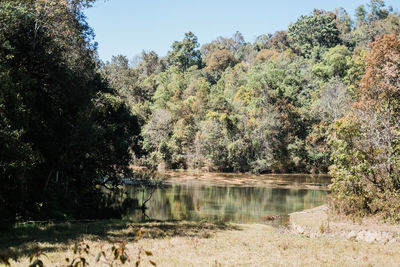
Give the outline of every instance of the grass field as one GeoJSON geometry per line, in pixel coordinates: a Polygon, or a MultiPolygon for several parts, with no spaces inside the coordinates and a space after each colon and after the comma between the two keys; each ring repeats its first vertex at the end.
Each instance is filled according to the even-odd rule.
{"type": "Polygon", "coordinates": [[[312,238],[299,234],[294,233],[284,228],[278,228],[267,225],[259,224],[240,225],[219,223],[193,222],[152,222],[140,224],[121,220],[71,224],[29,225],[18,226],[6,233],[2,233],[0,239],[0,249],[5,251],[11,246],[19,261],[10,260],[11,266],[29,266],[29,255],[33,255],[39,250],[43,254],[38,256],[43,261],[45,266],[66,266],[65,258],[72,259],[80,254],[73,254],[74,243],[81,242],[89,246],[89,255],[82,251],[82,255],[91,266],[108,266],[104,257],[98,262],[94,261],[101,248],[108,258],[108,263],[112,262],[111,248],[113,244],[118,247],[121,241],[127,241],[125,251],[129,261],[125,266],[134,266],[140,253],[140,266],[151,266],[150,260],[160,266],[310,266],[400,266],[400,243],[370,243],[323,236],[312,238]],[[142,237],[137,242],[139,229],[142,229],[142,237]]]}

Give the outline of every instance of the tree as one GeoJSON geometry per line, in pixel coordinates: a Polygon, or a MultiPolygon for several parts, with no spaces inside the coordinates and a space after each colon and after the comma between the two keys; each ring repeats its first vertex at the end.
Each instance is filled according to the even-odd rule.
{"type": "Polygon", "coordinates": [[[104,64],[101,71],[103,75],[107,80],[112,88],[116,89],[119,94],[126,102],[129,106],[133,106],[141,100],[146,97],[144,92],[142,92],[142,88],[138,85],[139,75],[138,71],[134,69],[130,66],[129,61],[126,56],[121,55],[117,55],[112,57],[111,61],[104,64]]]}
{"type": "MultiPolygon", "coordinates": [[[[87,42],[86,33],[82,28],[78,35],[68,39],[77,41],[69,46],[61,45],[61,38],[53,38],[51,17],[44,19],[50,23],[38,27],[37,16],[48,16],[50,13],[39,14],[28,5],[9,3],[0,3],[0,21],[2,26],[0,30],[0,88],[0,144],[8,144],[0,155],[0,182],[5,186],[0,189],[1,214],[3,219],[11,221],[18,219],[81,217],[99,217],[99,209],[107,207],[100,189],[95,186],[104,182],[103,177],[116,182],[120,174],[129,172],[127,167],[131,158],[130,151],[134,150],[138,128],[137,121],[113,89],[109,88],[97,72],[92,49],[87,42]],[[79,65],[74,57],[80,54],[79,65]],[[77,49],[78,43],[86,45],[77,49]]],[[[81,17],[73,15],[75,26],[85,24],[81,17]]]]}
{"type": "Polygon", "coordinates": [[[274,105],[274,108],[280,122],[278,130],[277,139],[280,141],[273,143],[274,149],[275,169],[287,171],[292,171],[293,169],[297,169],[301,170],[305,168],[306,160],[306,154],[304,140],[306,135],[305,128],[306,130],[305,124],[294,105],[283,98],[278,100],[274,105]]]}
{"type": "Polygon", "coordinates": [[[337,26],[336,17],[334,13],[327,12],[319,10],[314,10],[314,14],[311,16],[302,16],[294,23],[289,26],[288,33],[289,35],[300,48],[303,54],[307,55],[311,53],[312,48],[316,47],[329,48],[333,47],[341,43],[340,37],[339,39],[340,32],[337,26]]]}
{"type": "Polygon", "coordinates": [[[384,129],[381,141],[383,141],[382,147],[385,147],[385,157],[387,161],[385,165],[386,176],[397,180],[395,186],[400,187],[400,175],[399,171],[392,161],[392,156],[398,157],[392,154],[394,151],[394,145],[399,137],[397,130],[400,117],[398,112],[399,104],[398,100],[400,95],[400,41],[395,33],[384,36],[371,44],[371,51],[367,54],[366,61],[367,67],[364,75],[361,81],[362,94],[363,102],[370,103],[370,107],[381,117],[380,122],[382,121],[384,129]]]}
{"type": "Polygon", "coordinates": [[[213,43],[217,44],[219,49],[226,49],[230,50],[235,54],[239,51],[242,46],[245,45],[245,41],[243,35],[238,31],[236,31],[231,38],[226,38],[221,36],[216,39],[213,43]]]}
{"type": "Polygon", "coordinates": [[[184,39],[180,42],[176,41],[171,45],[172,50],[168,54],[167,59],[169,64],[177,66],[182,72],[186,71],[190,67],[196,65],[199,69],[202,63],[200,51],[198,50],[199,44],[196,36],[191,32],[185,33],[184,39]]]}
{"type": "Polygon", "coordinates": [[[206,65],[206,70],[214,72],[222,73],[226,68],[234,66],[236,62],[234,55],[231,51],[226,49],[221,49],[223,50],[215,50],[207,57],[205,61],[206,65]]]}
{"type": "Polygon", "coordinates": [[[355,16],[357,24],[358,27],[364,23],[366,18],[366,11],[364,5],[361,5],[357,7],[355,11],[355,16]]]}
{"type": "Polygon", "coordinates": [[[351,99],[347,88],[345,84],[338,79],[333,79],[325,85],[320,94],[320,97],[316,103],[315,109],[317,116],[321,117],[321,120],[330,123],[337,119],[341,118],[347,113],[350,107],[351,99]]]}
{"type": "Polygon", "coordinates": [[[293,40],[289,37],[287,31],[278,31],[267,41],[270,43],[271,47],[277,50],[282,52],[288,49],[290,49],[292,48],[292,44],[291,44],[293,40]]]}
{"type": "Polygon", "coordinates": [[[270,48],[269,39],[273,36],[270,32],[269,34],[263,34],[259,36],[257,36],[253,44],[254,48],[258,51],[261,51],[263,49],[268,49],[270,48]]]}
{"type": "Polygon", "coordinates": [[[350,18],[349,14],[347,12],[344,8],[339,8],[335,10],[336,20],[336,22],[337,26],[341,33],[342,36],[351,32],[353,22],[352,21],[350,18]]]}
{"type": "Polygon", "coordinates": [[[349,68],[349,64],[351,53],[347,47],[343,45],[338,45],[326,51],[322,56],[322,62],[318,63],[313,66],[313,73],[318,76],[324,79],[330,79],[334,77],[338,77],[342,78],[346,76],[349,68]]]}
{"type": "Polygon", "coordinates": [[[141,59],[138,67],[141,73],[147,76],[161,72],[165,70],[165,62],[159,58],[159,57],[156,52],[152,51],[148,52],[143,51],[141,55],[141,59]]]}
{"type": "Polygon", "coordinates": [[[399,80],[400,76],[400,41],[396,34],[384,35],[384,36],[371,44],[371,48],[366,57],[366,70],[361,82],[354,108],[347,116],[334,124],[333,135],[330,142],[333,147],[333,164],[330,171],[334,178],[332,188],[336,198],[336,206],[342,205],[342,210],[346,213],[353,213],[357,211],[363,213],[380,213],[386,218],[392,220],[400,220],[399,214],[400,208],[400,155],[399,151],[400,139],[398,128],[400,120],[399,104],[400,90],[399,80]]]}
{"type": "Polygon", "coordinates": [[[229,160],[229,152],[228,147],[231,142],[229,136],[229,128],[227,128],[225,123],[230,121],[226,121],[227,117],[222,115],[221,116],[217,113],[208,113],[208,119],[203,121],[201,125],[201,137],[203,141],[201,149],[206,153],[206,157],[208,162],[208,166],[218,170],[225,171],[232,170],[232,165],[229,160]]]}
{"type": "Polygon", "coordinates": [[[253,45],[256,50],[260,51],[264,49],[274,49],[278,51],[282,52],[288,49],[291,49],[291,44],[292,40],[291,39],[288,35],[287,31],[278,31],[273,34],[264,35],[261,35],[257,37],[253,45]]]}
{"type": "Polygon", "coordinates": [[[356,10],[357,23],[356,24],[357,27],[347,36],[346,42],[351,46],[367,47],[368,43],[373,41],[381,35],[385,34],[389,34],[398,31],[399,26],[399,18],[398,14],[393,13],[393,9],[390,7],[386,8],[384,1],[380,0],[371,0],[367,7],[361,6],[356,10]]]}
{"type": "Polygon", "coordinates": [[[368,6],[370,9],[370,13],[367,14],[367,18],[369,22],[373,22],[373,21],[385,19],[389,14],[391,8],[387,9],[384,8],[385,6],[384,0],[370,0],[370,2],[368,6]]]}

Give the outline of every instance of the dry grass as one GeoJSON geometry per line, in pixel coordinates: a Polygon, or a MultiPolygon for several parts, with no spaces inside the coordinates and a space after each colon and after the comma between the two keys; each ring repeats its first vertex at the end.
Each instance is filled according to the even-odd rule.
{"type": "Polygon", "coordinates": [[[370,242],[400,242],[400,225],[385,223],[377,217],[370,217],[356,218],[359,220],[351,220],[347,217],[337,214],[326,205],[322,206],[300,212],[290,214],[290,223],[294,229],[298,232],[313,236],[317,235],[326,235],[333,236],[337,238],[341,238],[362,240],[366,240],[370,242]]]}
{"type": "MultiPolygon", "coordinates": [[[[100,244],[109,243],[122,239],[128,240],[127,251],[131,259],[130,266],[135,262],[140,248],[153,252],[151,259],[160,266],[310,266],[399,266],[400,260],[400,243],[390,244],[358,242],[354,241],[324,237],[308,238],[303,235],[294,234],[286,230],[258,224],[250,225],[233,225],[198,223],[176,222],[168,223],[150,223],[141,225],[128,223],[123,227],[118,226],[113,229],[110,225],[102,235],[90,234],[85,234],[65,242],[40,242],[36,244],[43,248],[53,248],[47,251],[48,258],[42,257],[46,266],[60,266],[65,263],[65,257],[72,257],[73,253],[68,247],[76,240],[82,240],[90,245],[92,254],[99,250],[100,244]],[[136,233],[139,226],[144,228],[144,238],[136,242],[136,233]]],[[[29,259],[23,255],[13,266],[27,266],[29,259]]],[[[150,266],[147,257],[142,253],[142,266],[150,266]]],[[[94,255],[89,262],[91,266],[102,266],[94,261],[94,255]]]]}

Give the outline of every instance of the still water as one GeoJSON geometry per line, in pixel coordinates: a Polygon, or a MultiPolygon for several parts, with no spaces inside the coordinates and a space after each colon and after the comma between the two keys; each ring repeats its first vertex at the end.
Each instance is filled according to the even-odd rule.
{"type": "MultiPolygon", "coordinates": [[[[146,219],[160,220],[219,221],[241,223],[263,222],[267,216],[280,215],[286,215],[292,212],[312,208],[326,203],[327,186],[330,180],[328,176],[294,175],[263,175],[229,174],[174,172],[166,182],[165,186],[156,190],[147,204],[146,217],[138,210],[129,212],[126,217],[136,220],[146,219]]],[[[133,188],[128,186],[128,195],[132,198],[140,199],[140,195],[133,188]]]]}

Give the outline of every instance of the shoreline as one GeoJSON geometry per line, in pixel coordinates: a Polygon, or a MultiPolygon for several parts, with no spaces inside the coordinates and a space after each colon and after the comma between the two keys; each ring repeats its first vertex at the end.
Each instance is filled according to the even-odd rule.
{"type": "Polygon", "coordinates": [[[384,223],[375,218],[370,217],[361,218],[357,221],[353,221],[348,218],[331,214],[327,204],[315,208],[289,214],[290,230],[298,234],[304,235],[311,238],[322,237],[326,237],[357,241],[364,241],[370,243],[400,243],[400,225],[384,223]]]}

